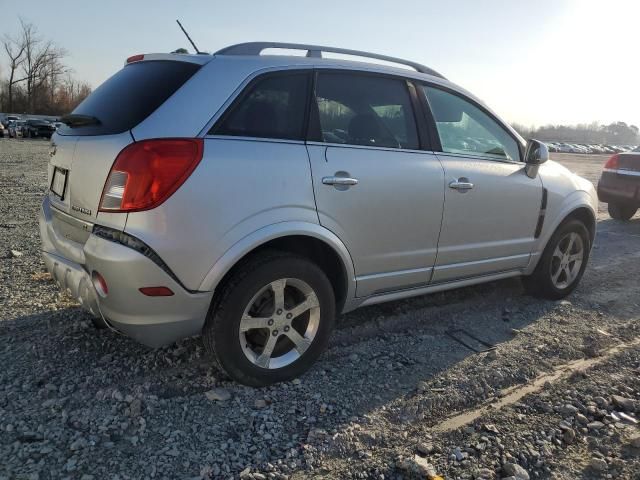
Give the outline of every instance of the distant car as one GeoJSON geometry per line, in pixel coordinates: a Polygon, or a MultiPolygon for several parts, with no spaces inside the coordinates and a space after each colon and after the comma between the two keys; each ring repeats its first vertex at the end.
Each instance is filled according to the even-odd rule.
{"type": "Polygon", "coordinates": [[[590,144],[589,147],[592,153],[596,154],[600,154],[605,152],[604,151],[599,145],[595,144],[590,144]]]}
{"type": "Polygon", "coordinates": [[[572,144],[572,145],[577,153],[581,153],[583,154],[588,153],[588,150],[586,148],[579,144],[572,144]]]}
{"type": "Polygon", "coordinates": [[[590,153],[590,149],[586,146],[582,144],[575,144],[576,150],[577,148],[578,153],[586,154],[590,153]]]}
{"type": "Polygon", "coordinates": [[[582,146],[586,151],[586,153],[591,154],[592,154],[596,153],[595,149],[593,149],[591,145],[585,144],[582,145],[582,146]]]}
{"type": "Polygon", "coordinates": [[[22,133],[24,138],[51,138],[52,135],[56,130],[55,126],[51,123],[45,120],[34,119],[30,119],[25,122],[22,133]]]}
{"type": "Polygon", "coordinates": [[[22,138],[23,136],[23,129],[25,122],[20,120],[16,121],[17,120],[13,120],[9,122],[9,127],[8,129],[10,138],[22,138]]]}
{"type": "Polygon", "coordinates": [[[8,137],[8,130],[3,123],[0,123],[0,137],[5,138],[3,137],[8,137]]]}
{"type": "Polygon", "coordinates": [[[558,145],[557,143],[557,151],[563,153],[573,153],[573,148],[567,144],[563,143],[559,143],[558,145]]]}
{"type": "Polygon", "coordinates": [[[634,216],[640,206],[640,146],[632,151],[614,154],[605,164],[597,189],[600,201],[608,204],[608,212],[612,218],[625,221],[634,216]]]}

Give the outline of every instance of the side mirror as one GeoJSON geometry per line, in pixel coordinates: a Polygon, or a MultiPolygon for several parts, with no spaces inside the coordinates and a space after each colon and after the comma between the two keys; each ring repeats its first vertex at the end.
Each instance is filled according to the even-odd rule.
{"type": "Polygon", "coordinates": [[[525,154],[525,173],[531,178],[536,178],[539,169],[539,166],[549,159],[549,153],[547,145],[535,139],[530,139],[527,143],[525,154]]]}

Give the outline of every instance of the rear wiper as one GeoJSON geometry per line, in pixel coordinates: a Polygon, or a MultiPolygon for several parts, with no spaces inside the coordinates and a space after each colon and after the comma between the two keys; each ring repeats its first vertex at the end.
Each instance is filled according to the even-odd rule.
{"type": "Polygon", "coordinates": [[[61,117],[60,121],[65,124],[71,127],[76,127],[92,125],[98,125],[101,123],[99,119],[95,117],[90,115],[74,114],[68,114],[61,117]]]}

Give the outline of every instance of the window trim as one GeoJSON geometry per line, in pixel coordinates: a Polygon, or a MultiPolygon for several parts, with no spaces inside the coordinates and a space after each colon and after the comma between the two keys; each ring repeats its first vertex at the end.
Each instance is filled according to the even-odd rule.
{"type": "Polygon", "coordinates": [[[253,140],[260,141],[273,141],[289,143],[304,143],[309,122],[310,101],[312,92],[313,82],[313,69],[309,68],[297,68],[295,69],[282,69],[259,73],[249,80],[243,88],[224,109],[223,113],[214,121],[212,126],[206,130],[205,137],[209,138],[253,140]],[[269,137],[225,134],[217,131],[236,110],[236,109],[252,92],[255,86],[264,80],[268,78],[280,76],[293,76],[296,75],[301,75],[306,77],[307,83],[303,119],[303,124],[299,138],[269,137]]]}
{"type": "Polygon", "coordinates": [[[412,105],[414,120],[416,125],[418,137],[419,147],[420,150],[433,151],[432,147],[434,144],[431,137],[426,119],[425,113],[419,97],[415,83],[409,79],[405,79],[409,93],[412,105]]]}
{"type": "Polygon", "coordinates": [[[424,117],[422,117],[421,103],[411,79],[398,74],[343,68],[325,68],[317,67],[313,69],[314,71],[311,95],[309,105],[309,119],[306,140],[306,144],[331,146],[364,148],[368,149],[372,148],[381,150],[397,152],[415,152],[434,151],[428,132],[423,130],[429,126],[424,121],[424,117]],[[418,149],[382,147],[371,145],[361,145],[326,142],[322,140],[319,115],[316,98],[316,89],[318,77],[321,73],[335,73],[349,75],[389,78],[404,83],[411,107],[412,114],[418,141],[418,149]]]}
{"type": "Polygon", "coordinates": [[[428,112],[427,117],[430,135],[434,136],[432,140],[436,152],[458,157],[469,158],[500,162],[501,163],[511,163],[524,164],[524,151],[525,147],[519,139],[508,129],[503,121],[481,104],[473,99],[454,89],[449,87],[426,81],[415,80],[418,94],[424,109],[428,112]],[[476,107],[491,119],[509,136],[514,140],[518,148],[519,155],[519,159],[514,160],[494,158],[477,153],[451,152],[445,152],[442,147],[436,121],[427,97],[422,86],[426,86],[440,90],[456,96],[476,107]]]}

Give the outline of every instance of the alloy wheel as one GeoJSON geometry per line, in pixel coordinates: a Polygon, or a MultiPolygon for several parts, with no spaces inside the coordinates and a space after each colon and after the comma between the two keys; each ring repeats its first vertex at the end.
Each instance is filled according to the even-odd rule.
{"type": "Polygon", "coordinates": [[[551,279],[553,284],[557,289],[562,290],[570,286],[579,275],[584,258],[584,243],[582,238],[577,232],[570,232],[559,241],[552,255],[551,262],[551,279]]]}
{"type": "Polygon", "coordinates": [[[244,354],[249,361],[259,367],[267,369],[283,368],[299,359],[309,347],[315,338],[320,322],[320,306],[317,295],[307,283],[299,279],[291,278],[283,278],[274,281],[263,287],[254,295],[245,308],[240,322],[239,339],[244,354]]]}

